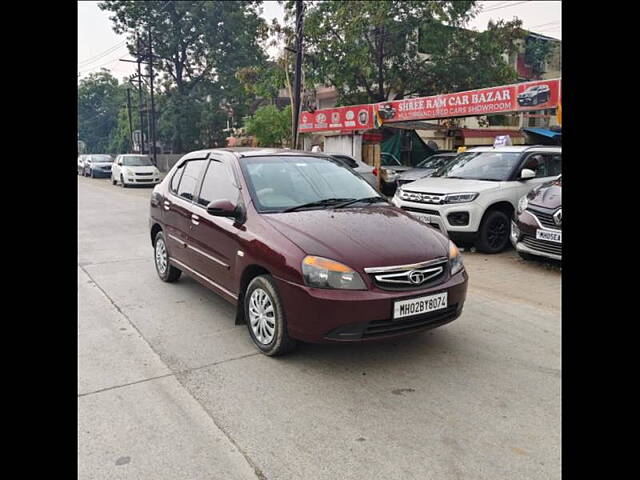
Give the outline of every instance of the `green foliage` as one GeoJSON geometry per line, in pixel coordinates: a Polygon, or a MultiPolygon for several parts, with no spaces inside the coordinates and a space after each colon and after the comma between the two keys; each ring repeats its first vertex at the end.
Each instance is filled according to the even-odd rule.
{"type": "Polygon", "coordinates": [[[542,39],[529,36],[526,38],[525,47],[525,63],[531,67],[531,70],[534,76],[539,76],[545,72],[545,64],[547,60],[551,55],[553,46],[551,42],[542,39]]]}
{"type": "MultiPolygon", "coordinates": [[[[393,91],[396,99],[411,95],[427,95],[498,84],[515,79],[515,73],[502,58],[502,53],[512,48],[511,40],[518,36],[519,21],[490,24],[486,33],[471,32],[462,28],[478,11],[475,1],[384,1],[317,2],[309,6],[305,19],[305,45],[307,85],[332,85],[338,90],[341,104],[385,101],[393,91]]],[[[294,2],[287,2],[290,17],[294,2]]]]}
{"type": "Polygon", "coordinates": [[[252,117],[248,118],[245,125],[245,129],[248,134],[255,136],[260,146],[278,147],[290,145],[291,139],[291,107],[288,106],[282,110],[278,110],[274,105],[268,105],[259,108],[252,117]]]}
{"type": "Polygon", "coordinates": [[[99,72],[91,74],[81,80],[78,86],[78,138],[86,143],[86,153],[104,153],[110,151],[110,141],[112,133],[118,122],[118,116],[123,105],[126,105],[126,90],[118,84],[118,80],[104,69],[99,72]]]}
{"type": "Polygon", "coordinates": [[[182,152],[215,145],[224,140],[227,117],[232,119],[235,126],[239,126],[239,120],[252,111],[258,92],[248,92],[236,75],[239,70],[249,67],[263,68],[267,57],[259,44],[266,39],[267,29],[265,22],[258,14],[260,1],[153,1],[135,2],[127,0],[108,0],[100,3],[99,7],[112,13],[113,28],[118,33],[129,33],[128,44],[130,53],[135,56],[135,37],[133,32],[137,32],[144,52],[148,50],[148,30],[151,30],[156,78],[158,119],[157,130],[159,139],[171,142],[174,151],[182,152]]]}

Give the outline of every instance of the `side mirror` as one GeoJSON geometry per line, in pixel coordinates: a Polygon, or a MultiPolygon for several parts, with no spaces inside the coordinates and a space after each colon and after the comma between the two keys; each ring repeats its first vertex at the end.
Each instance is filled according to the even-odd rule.
{"type": "Polygon", "coordinates": [[[226,199],[220,199],[210,202],[207,206],[207,212],[211,215],[216,216],[236,218],[238,213],[237,205],[226,199]]]}
{"type": "Polygon", "coordinates": [[[535,176],[535,171],[534,171],[530,169],[524,169],[521,171],[520,178],[521,180],[525,180],[536,177],[535,176]]]}

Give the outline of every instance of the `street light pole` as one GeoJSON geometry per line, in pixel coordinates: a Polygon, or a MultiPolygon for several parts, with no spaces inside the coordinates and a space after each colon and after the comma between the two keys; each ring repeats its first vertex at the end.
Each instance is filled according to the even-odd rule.
{"type": "Polygon", "coordinates": [[[293,109],[294,107],[294,122],[292,134],[293,147],[297,149],[298,147],[298,129],[299,117],[301,110],[301,83],[302,67],[303,29],[303,5],[302,0],[296,0],[296,56],[295,73],[294,96],[293,109]]]}
{"type": "Polygon", "coordinates": [[[133,150],[133,130],[132,126],[131,105],[131,100],[130,89],[131,88],[127,87],[127,104],[128,118],[130,130],[130,134],[131,150],[133,150]]]}

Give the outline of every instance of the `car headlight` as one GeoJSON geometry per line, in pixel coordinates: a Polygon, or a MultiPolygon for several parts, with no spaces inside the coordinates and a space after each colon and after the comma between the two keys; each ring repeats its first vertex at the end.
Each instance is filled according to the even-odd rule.
{"type": "Polygon", "coordinates": [[[528,195],[526,195],[519,199],[517,210],[517,214],[519,215],[527,208],[528,204],[528,195]]]}
{"type": "Polygon", "coordinates": [[[366,290],[367,288],[359,274],[349,267],[336,261],[316,256],[306,256],[302,262],[302,271],[305,284],[310,287],[332,289],[366,290]]]}
{"type": "Polygon", "coordinates": [[[470,202],[474,200],[478,197],[479,193],[475,192],[471,193],[461,193],[451,194],[445,195],[444,199],[444,203],[465,203],[470,202]]]}
{"type": "Polygon", "coordinates": [[[464,267],[463,265],[462,256],[459,251],[456,245],[451,241],[449,241],[449,263],[450,267],[451,275],[454,275],[461,271],[464,267]]]}

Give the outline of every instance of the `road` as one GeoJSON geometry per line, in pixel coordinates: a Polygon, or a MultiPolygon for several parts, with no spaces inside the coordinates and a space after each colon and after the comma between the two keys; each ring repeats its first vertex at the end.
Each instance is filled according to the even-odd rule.
{"type": "Polygon", "coordinates": [[[378,343],[342,345],[302,345],[290,355],[272,359],[257,353],[244,326],[234,326],[234,308],[184,274],[176,284],[161,283],[155,272],[148,230],[149,189],[124,189],[110,185],[109,181],[78,177],[78,470],[80,479],[452,479],[560,479],[561,425],[561,268],[542,262],[524,262],[511,250],[492,256],[469,252],[462,254],[471,279],[463,315],[451,324],[423,334],[378,343]]]}

